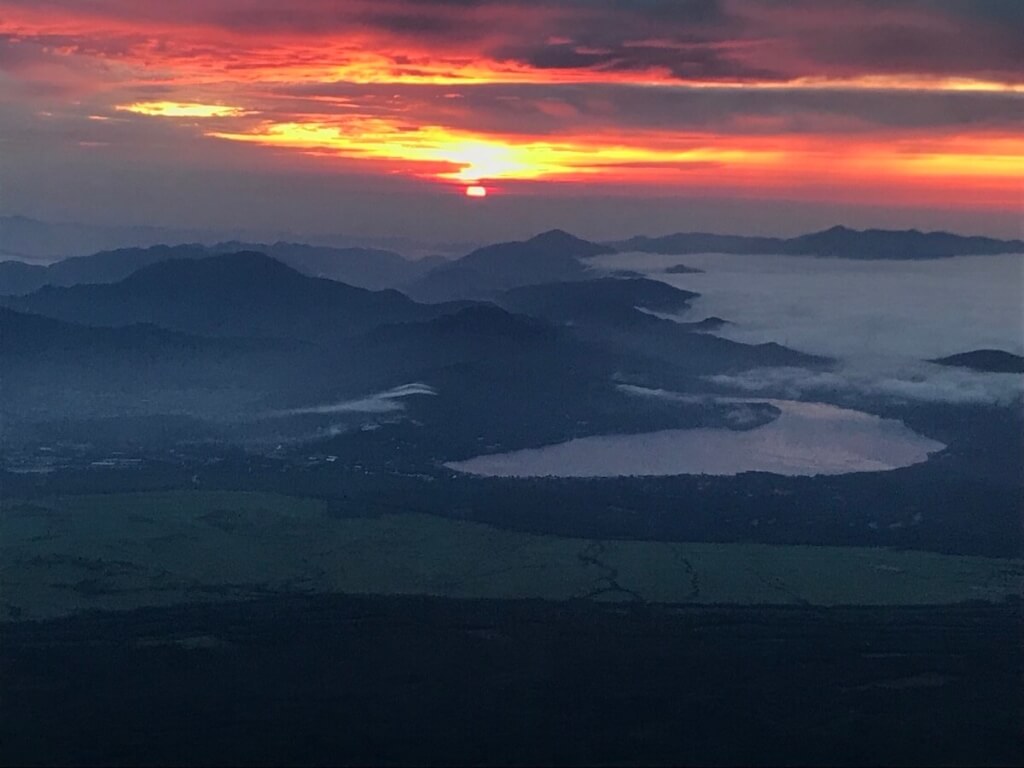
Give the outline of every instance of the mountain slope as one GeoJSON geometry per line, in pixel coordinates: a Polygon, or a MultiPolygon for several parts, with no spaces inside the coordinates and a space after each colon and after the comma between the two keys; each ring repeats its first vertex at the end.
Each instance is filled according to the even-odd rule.
{"type": "Polygon", "coordinates": [[[3,370],[3,396],[0,408],[8,422],[98,418],[124,418],[160,414],[176,414],[218,419],[250,410],[265,398],[289,387],[304,386],[308,377],[295,377],[296,372],[316,363],[319,356],[294,343],[199,337],[142,324],[113,328],[84,326],[0,307],[0,364],[3,370]]]}
{"type": "Polygon", "coordinates": [[[396,287],[411,282],[431,269],[444,263],[444,259],[426,258],[416,261],[410,260],[392,251],[362,247],[339,248],[284,242],[277,242],[269,245],[233,242],[217,244],[209,250],[213,253],[227,253],[239,251],[256,251],[264,253],[309,276],[327,278],[355,286],[375,290],[396,287]]]}
{"type": "Polygon", "coordinates": [[[636,308],[667,312],[682,312],[698,294],[673,287],[664,282],[642,278],[600,278],[580,281],[549,283],[519,287],[505,292],[496,298],[498,304],[508,309],[562,324],[625,324],[648,323],[647,316],[636,308]]]}
{"type": "Polygon", "coordinates": [[[200,259],[163,261],[144,268],[117,283],[101,285],[80,285],[64,288],[46,287],[24,297],[7,297],[1,302],[12,308],[72,322],[103,326],[119,326],[149,322],[164,328],[201,335],[308,339],[325,340],[358,334],[383,323],[429,319],[452,309],[422,305],[393,290],[375,292],[324,279],[307,277],[276,260],[259,253],[234,253],[200,259]]]}
{"type": "Polygon", "coordinates": [[[110,283],[121,280],[139,269],[170,259],[193,259],[205,257],[209,253],[204,246],[195,244],[173,246],[160,245],[147,248],[131,248],[97,252],[91,255],[73,257],[45,266],[13,261],[0,262],[0,295],[20,295],[30,293],[46,285],[57,286],[110,283]]]}
{"type": "Polygon", "coordinates": [[[968,368],[977,371],[995,373],[1024,373],[1024,357],[1001,350],[988,349],[967,352],[931,360],[930,362],[947,366],[968,368]]]}
{"type": "Polygon", "coordinates": [[[439,257],[411,261],[394,252],[368,248],[337,248],[282,242],[267,245],[231,241],[209,246],[197,244],[161,245],[144,248],[124,248],[65,259],[46,266],[18,261],[0,261],[0,295],[21,295],[37,290],[45,285],[62,286],[116,282],[149,265],[173,259],[195,259],[207,256],[249,251],[264,253],[309,276],[324,277],[360,287],[376,290],[405,284],[446,261],[439,257]]]}
{"type": "Polygon", "coordinates": [[[524,285],[557,281],[581,280],[589,276],[590,270],[579,260],[615,251],[612,248],[577,238],[560,230],[551,230],[525,241],[505,242],[480,248],[449,264],[439,266],[408,286],[408,293],[417,299],[435,301],[463,298],[487,298],[497,292],[524,285]]]}
{"type": "Polygon", "coordinates": [[[706,334],[725,323],[719,317],[693,323],[682,323],[657,317],[640,309],[668,312],[681,312],[698,294],[678,289],[661,282],[645,279],[602,278],[595,280],[527,286],[507,291],[496,298],[497,302],[508,309],[571,327],[579,337],[621,354],[627,353],[674,366],[678,371],[695,374],[768,366],[798,366],[823,364],[826,360],[773,344],[749,345],[706,334]]]}

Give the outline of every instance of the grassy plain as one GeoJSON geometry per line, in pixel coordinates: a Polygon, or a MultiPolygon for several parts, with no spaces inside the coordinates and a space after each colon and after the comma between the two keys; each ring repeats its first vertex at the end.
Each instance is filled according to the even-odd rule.
{"type": "Polygon", "coordinates": [[[877,605],[946,604],[972,600],[996,601],[1022,592],[1024,561],[871,548],[596,540],[530,534],[422,514],[394,514],[360,517],[334,515],[325,501],[271,494],[209,491],[179,491],[54,497],[26,502],[5,499],[0,516],[0,614],[6,620],[56,617],[93,609],[120,609],[297,593],[425,595],[460,598],[516,598],[617,600],[656,603],[723,604],[877,605]]]}

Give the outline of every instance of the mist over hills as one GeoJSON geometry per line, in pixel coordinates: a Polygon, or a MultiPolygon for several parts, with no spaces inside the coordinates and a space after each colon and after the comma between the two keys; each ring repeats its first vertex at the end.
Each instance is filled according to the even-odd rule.
{"type": "MultiPolygon", "coordinates": [[[[70,476],[102,488],[105,478],[89,468],[96,458],[103,464],[114,451],[147,463],[138,475],[118,474],[119,483],[169,483],[163,473],[181,471],[187,487],[197,473],[229,488],[253,487],[322,495],[353,505],[423,507],[434,513],[561,534],[582,526],[596,537],[700,536],[706,539],[834,543],[836,540],[1004,553],[1010,548],[1006,531],[1017,530],[1019,415],[1011,409],[976,405],[952,406],[814,389],[814,399],[871,412],[862,415],[870,427],[880,417],[905,420],[908,427],[950,447],[918,468],[791,483],[758,473],[708,481],[698,475],[658,479],[506,481],[455,476],[449,463],[577,440],[687,429],[730,430],[733,434],[765,427],[782,416],[770,399],[784,389],[743,389],[744,381],[771,380],[831,381],[844,363],[768,342],[744,343],[716,335],[717,329],[742,327],[749,317],[738,306],[703,316],[696,311],[711,297],[710,273],[677,278],[685,287],[709,285],[708,297],[654,279],[610,273],[602,259],[610,248],[559,232],[474,250],[456,261],[432,267],[411,282],[454,300],[427,305],[395,289],[377,291],[303,273],[332,267],[335,251],[279,243],[273,254],[232,251],[243,244],[168,247],[75,260],[52,271],[63,279],[109,281],[47,287],[0,299],[0,365],[3,365],[4,481],[56,465],[53,483],[70,476]],[[920,492],[941,501],[927,504],[927,523],[913,523],[920,492]],[[568,505],[577,511],[570,522],[553,520],[551,510],[568,505]],[[975,512],[983,499],[993,518],[978,527],[975,512]]],[[[399,279],[405,268],[396,254],[352,253],[349,264],[367,280],[376,262],[378,280],[399,279]]],[[[971,364],[993,365],[988,353],[971,364]]]]}
{"type": "MultiPolygon", "coordinates": [[[[311,376],[320,357],[302,345],[258,339],[232,338],[217,339],[172,331],[152,324],[134,324],[118,327],[96,327],[0,308],[0,362],[3,366],[3,400],[0,409],[4,419],[7,445],[12,445],[44,423],[65,423],[101,417],[125,419],[171,415],[215,420],[239,417],[276,393],[297,386],[291,381],[295,370],[307,370],[311,376]],[[32,425],[26,434],[24,424],[32,425]]],[[[148,424],[140,424],[135,438],[143,444],[155,437],[148,424]]],[[[87,430],[77,436],[88,440],[87,430]]]]}
{"type": "Polygon", "coordinates": [[[163,244],[211,242],[225,238],[201,230],[152,226],[106,226],[75,223],[42,221],[23,216],[0,216],[0,256],[42,262],[88,255],[105,250],[146,247],[163,244]]]}
{"type": "Polygon", "coordinates": [[[157,245],[146,248],[132,248],[97,252],[89,255],[71,257],[49,265],[29,264],[17,261],[0,261],[0,295],[21,295],[33,292],[47,285],[61,287],[83,284],[109,283],[118,281],[147,266],[172,259],[195,259],[209,255],[208,248],[198,244],[170,245],[157,245]]]}
{"type": "MultiPolygon", "coordinates": [[[[627,380],[661,386],[679,385],[694,375],[769,365],[821,364],[822,360],[771,345],[751,346],[691,332],[686,326],[651,316],[636,307],[679,312],[696,294],[647,279],[586,278],[592,275],[570,253],[593,254],[604,250],[558,232],[525,244],[527,274],[547,268],[549,253],[561,252],[554,272],[570,270],[577,279],[518,288],[494,295],[495,303],[467,301],[421,304],[395,290],[371,291],[324,278],[310,277],[263,253],[239,252],[209,256],[205,248],[151,249],[142,253],[153,262],[115,282],[43,287],[27,295],[3,297],[0,330],[5,340],[6,412],[19,440],[47,421],[57,420],[87,436],[86,419],[135,420],[119,430],[144,444],[154,429],[166,433],[165,415],[215,421],[221,439],[273,441],[277,435],[313,438],[324,428],[322,414],[350,412],[353,408],[318,407],[349,398],[363,398],[412,382],[425,382],[437,395],[415,404],[416,414],[431,430],[415,433],[408,444],[469,455],[481,433],[506,446],[529,446],[578,434],[722,423],[716,409],[663,405],[643,407],[617,389],[616,382],[627,380]],[[268,417],[287,409],[305,410],[307,417],[268,417]]],[[[467,255],[469,264],[497,265],[495,286],[511,279],[524,244],[508,244],[467,255]]],[[[113,275],[138,255],[119,252],[95,260],[113,275]]]]}
{"type": "MultiPolygon", "coordinates": [[[[151,367],[154,360],[175,360],[178,368],[165,376],[182,393],[200,381],[206,390],[227,392],[232,385],[227,359],[257,394],[239,400],[264,407],[291,407],[392,388],[412,381],[445,382],[428,408],[441,409],[453,397],[451,419],[459,401],[478,419],[490,419],[481,403],[499,407],[491,393],[503,390],[502,408],[518,397],[525,402],[549,402],[549,419],[557,409],[544,387],[608,413],[623,405],[608,384],[613,380],[685,389],[706,376],[763,368],[821,369],[832,361],[773,343],[746,344],[713,335],[729,318],[666,319],[688,310],[699,294],[643,277],[610,277],[587,261],[614,250],[554,229],[527,240],[484,246],[452,262],[412,262],[389,250],[327,248],[281,242],[250,251],[240,242],[116,250],[62,261],[48,267],[10,262],[0,263],[0,276],[23,288],[43,280],[44,287],[0,300],[7,309],[39,316],[34,322],[8,312],[3,323],[10,356],[37,349],[56,378],[74,377],[75,365],[97,368],[97,361],[122,357],[108,367],[123,373],[120,386],[126,396],[145,399],[144,387],[129,383],[131,366],[151,367]],[[351,277],[368,285],[398,284],[406,290],[373,290],[310,274],[351,277]],[[534,381],[530,396],[505,386],[501,377],[534,381]]],[[[791,240],[757,239],[755,244],[783,251],[845,256],[854,242],[889,242],[888,257],[905,257],[907,248],[927,243],[933,256],[969,247],[980,253],[1002,241],[944,235],[833,229],[791,240]]],[[[1016,370],[1014,361],[971,358],[937,362],[989,370],[1016,370]]],[[[749,248],[750,239],[708,240],[696,235],[692,247],[749,248]]],[[[89,374],[97,392],[102,376],[89,374]]],[[[53,403],[57,411],[66,412],[67,404],[53,403]]],[[[468,433],[472,422],[458,417],[468,433]]]]}

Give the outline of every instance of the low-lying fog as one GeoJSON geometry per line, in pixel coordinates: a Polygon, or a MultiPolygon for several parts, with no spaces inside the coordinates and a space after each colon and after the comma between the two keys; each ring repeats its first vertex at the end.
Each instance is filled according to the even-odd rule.
{"type": "Polygon", "coordinates": [[[358,398],[272,412],[270,416],[283,417],[301,415],[329,415],[349,413],[379,414],[404,410],[402,399],[415,395],[437,395],[436,391],[428,385],[421,383],[412,383],[398,386],[386,391],[374,393],[358,398]]]}
{"type": "MultiPolygon", "coordinates": [[[[770,423],[745,431],[718,429],[667,430],[643,434],[587,437],[541,448],[481,456],[445,465],[458,471],[486,476],[531,477],[545,476],[578,477],[697,474],[732,475],[756,470],[784,475],[829,475],[868,471],[885,471],[919,463],[946,446],[909,430],[902,422],[825,404],[769,400],[782,414],[770,423]]],[[[648,391],[648,395],[672,397],[671,393],[648,391]]]]}
{"type": "Polygon", "coordinates": [[[781,256],[708,254],[676,255],[625,253],[599,257],[590,263],[601,268],[634,270],[702,295],[680,319],[691,321],[714,315],[733,322],[716,333],[738,341],[757,343],[774,341],[802,351],[836,357],[842,362],[835,372],[817,379],[800,370],[757,371],[719,383],[734,383],[749,391],[782,391],[793,397],[810,397],[827,390],[946,402],[1010,402],[1021,396],[1022,376],[1015,374],[988,374],[933,365],[924,360],[984,348],[993,348],[1024,355],[1024,259],[1020,255],[976,256],[914,261],[880,261],[781,256]],[[704,273],[666,274],[664,270],[679,263],[700,269],[704,273]]]}

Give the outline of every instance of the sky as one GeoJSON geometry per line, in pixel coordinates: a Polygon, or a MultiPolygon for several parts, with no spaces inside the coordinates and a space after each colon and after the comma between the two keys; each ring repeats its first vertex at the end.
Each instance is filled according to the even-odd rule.
{"type": "Polygon", "coordinates": [[[1021,236],[1024,207],[1024,3],[1017,0],[692,0],[174,0],[0,0],[0,213],[85,223],[214,228],[252,228],[459,240],[520,236],[557,226],[597,239],[690,230],[788,235],[836,224],[949,230],[1007,237],[1021,236]]]}

